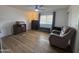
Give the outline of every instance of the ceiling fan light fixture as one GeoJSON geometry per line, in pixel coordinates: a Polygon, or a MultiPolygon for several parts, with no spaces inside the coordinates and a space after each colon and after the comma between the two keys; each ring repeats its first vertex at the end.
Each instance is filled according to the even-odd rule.
{"type": "Polygon", "coordinates": [[[35,11],[40,11],[37,9],[35,9],[35,11]]]}

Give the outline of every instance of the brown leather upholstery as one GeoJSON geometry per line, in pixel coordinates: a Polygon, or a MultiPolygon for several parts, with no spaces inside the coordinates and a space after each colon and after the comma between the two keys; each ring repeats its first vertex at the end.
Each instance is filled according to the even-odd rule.
{"type": "MultiPolygon", "coordinates": [[[[49,37],[49,40],[50,44],[60,48],[67,48],[68,45],[72,46],[70,47],[73,48],[75,38],[76,30],[73,28],[67,26],[67,28],[64,33],[61,35],[62,31],[64,30],[62,29],[63,30],[59,33],[61,34],[58,34],[52,31],[49,37]]],[[[66,28],[65,26],[62,28],[66,28]]]]}

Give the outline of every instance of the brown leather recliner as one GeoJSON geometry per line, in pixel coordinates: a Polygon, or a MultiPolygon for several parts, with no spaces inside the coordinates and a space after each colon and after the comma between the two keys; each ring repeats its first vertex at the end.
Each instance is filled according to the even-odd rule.
{"type": "Polygon", "coordinates": [[[64,26],[61,31],[62,32],[60,32],[56,30],[54,30],[50,33],[49,38],[49,42],[50,44],[60,48],[64,48],[64,49],[68,47],[69,44],[72,49],[73,49],[75,41],[76,30],[75,29],[68,26],[64,26]],[[58,33],[60,34],[57,34],[58,33]]]}

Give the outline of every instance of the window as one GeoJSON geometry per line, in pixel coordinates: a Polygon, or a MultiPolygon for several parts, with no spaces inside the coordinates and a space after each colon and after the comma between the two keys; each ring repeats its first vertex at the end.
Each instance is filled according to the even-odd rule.
{"type": "Polygon", "coordinates": [[[40,27],[44,27],[49,28],[52,26],[52,20],[53,16],[51,15],[41,15],[40,20],[40,27]]]}

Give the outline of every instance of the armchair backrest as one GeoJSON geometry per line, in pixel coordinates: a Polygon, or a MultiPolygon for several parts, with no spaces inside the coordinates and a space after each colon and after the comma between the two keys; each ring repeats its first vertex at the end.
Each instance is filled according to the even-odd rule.
{"type": "Polygon", "coordinates": [[[68,32],[63,35],[65,37],[63,38],[71,39],[76,32],[77,31],[73,28],[70,28],[68,32]]]}
{"type": "Polygon", "coordinates": [[[67,27],[63,27],[62,31],[61,30],[60,36],[62,36],[67,39],[71,39],[76,32],[77,31],[73,28],[66,26],[67,27]],[[63,34],[62,32],[63,30],[64,32],[63,34]]]}

